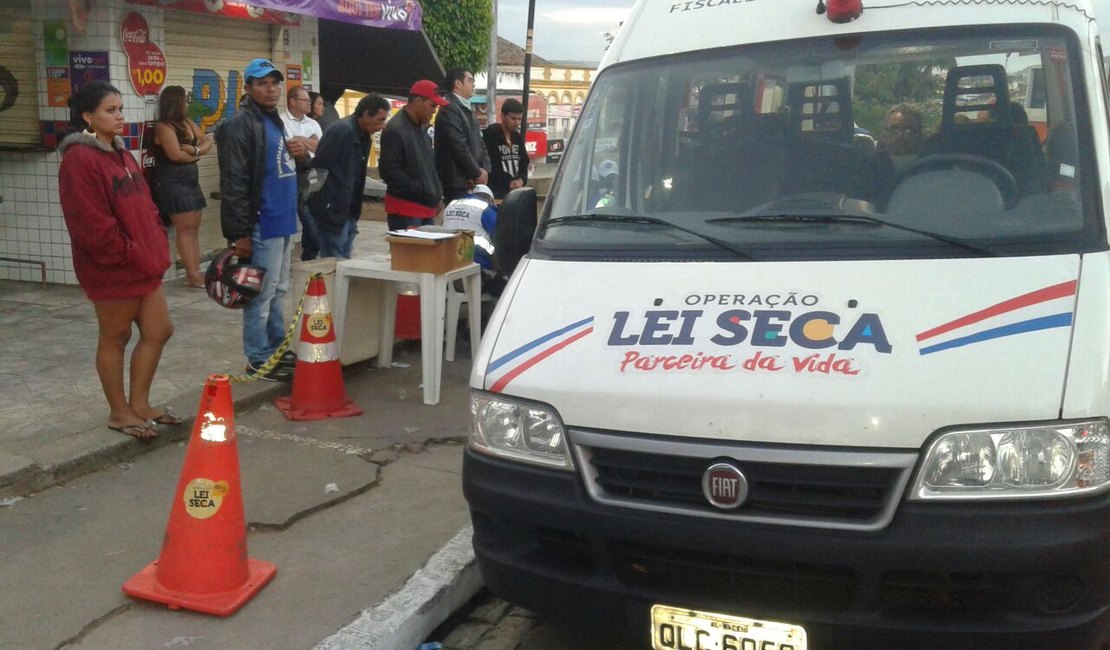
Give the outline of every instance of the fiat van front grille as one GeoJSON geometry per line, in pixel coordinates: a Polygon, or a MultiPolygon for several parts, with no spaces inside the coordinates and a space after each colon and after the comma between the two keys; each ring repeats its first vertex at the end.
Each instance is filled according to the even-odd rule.
{"type": "Polygon", "coordinates": [[[588,491],[595,500],[606,504],[688,515],[789,525],[874,531],[888,524],[902,495],[917,457],[914,453],[751,446],[714,442],[680,441],[574,430],[570,433],[588,491]],[[703,479],[709,467],[721,461],[731,465],[746,478],[747,489],[738,508],[725,510],[711,504],[703,488],[703,479]]]}

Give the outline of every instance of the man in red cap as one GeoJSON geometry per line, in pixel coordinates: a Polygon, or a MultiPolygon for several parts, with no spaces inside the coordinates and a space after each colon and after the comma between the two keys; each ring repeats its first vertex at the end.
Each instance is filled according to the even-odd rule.
{"type": "Polygon", "coordinates": [[[442,198],[443,190],[436,172],[435,154],[428,128],[437,108],[448,104],[439,94],[437,85],[429,80],[420,80],[411,87],[407,103],[387,124],[381,135],[381,156],[379,162],[379,170],[382,181],[386,184],[385,208],[389,230],[396,230],[432,224],[443,207],[442,198]]]}

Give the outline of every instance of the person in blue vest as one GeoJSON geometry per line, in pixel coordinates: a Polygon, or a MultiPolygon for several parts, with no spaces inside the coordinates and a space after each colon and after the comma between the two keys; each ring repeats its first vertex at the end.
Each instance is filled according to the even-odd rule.
{"type": "Polygon", "coordinates": [[[472,231],[474,235],[474,258],[482,270],[482,281],[483,291],[492,295],[499,295],[500,289],[505,284],[496,266],[494,257],[495,247],[493,242],[499,210],[494,202],[494,194],[487,185],[478,184],[464,196],[451,202],[444,209],[443,226],[447,228],[472,231]]]}

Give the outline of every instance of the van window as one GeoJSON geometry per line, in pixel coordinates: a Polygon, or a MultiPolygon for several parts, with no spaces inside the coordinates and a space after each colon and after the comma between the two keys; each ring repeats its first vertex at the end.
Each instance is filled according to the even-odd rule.
{"type": "Polygon", "coordinates": [[[771,259],[827,259],[1071,253],[1105,249],[1105,238],[1092,191],[1099,186],[1089,146],[1086,94],[1080,83],[1078,48],[1061,29],[1036,26],[908,31],[752,45],[615,65],[600,73],[570,144],[537,237],[537,251],[554,255],[604,251],[604,255],[771,259]]]}

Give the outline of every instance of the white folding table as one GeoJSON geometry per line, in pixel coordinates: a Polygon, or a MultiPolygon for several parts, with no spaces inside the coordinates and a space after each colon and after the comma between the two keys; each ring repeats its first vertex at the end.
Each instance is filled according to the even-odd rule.
{"type": "MultiPolygon", "coordinates": [[[[448,281],[463,280],[467,297],[472,353],[477,350],[480,339],[480,266],[474,263],[440,274],[392,270],[390,261],[382,256],[372,258],[343,260],[337,263],[335,286],[336,290],[335,325],[339,346],[343,345],[343,330],[349,286],[351,278],[362,278],[394,284],[414,283],[419,285],[420,299],[421,352],[424,404],[433,405],[439,403],[444,350],[445,319],[448,281]]],[[[380,339],[378,367],[391,368],[395,328],[397,291],[387,287],[382,293],[380,339]]]]}

